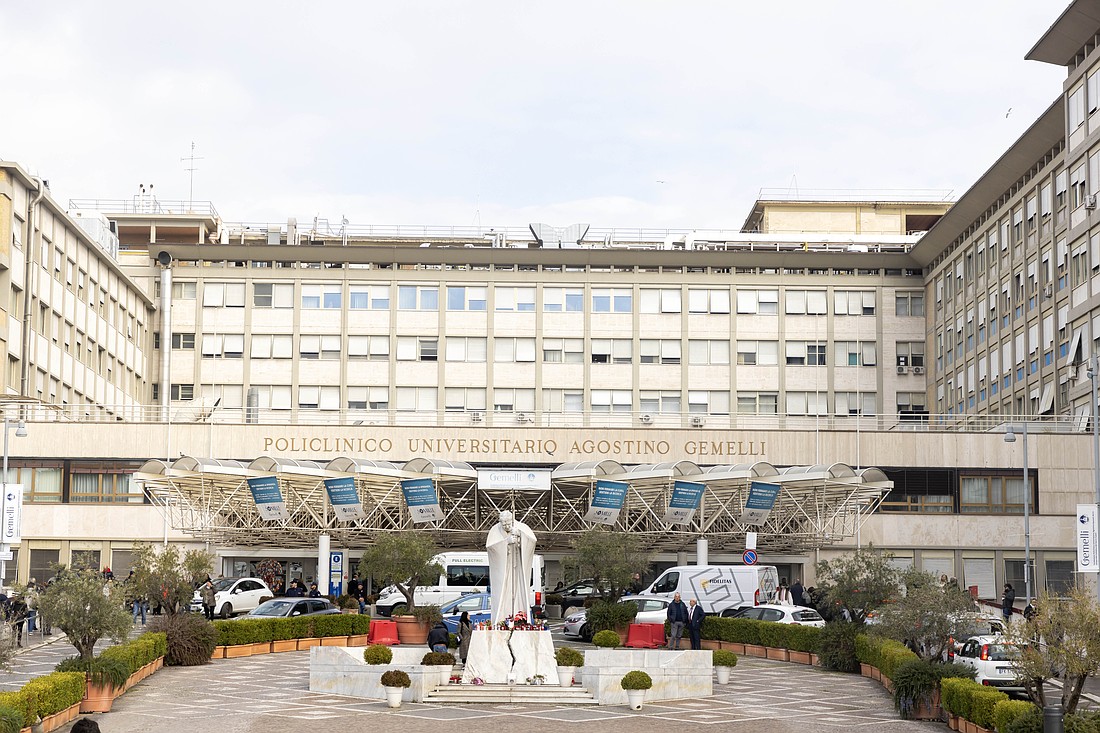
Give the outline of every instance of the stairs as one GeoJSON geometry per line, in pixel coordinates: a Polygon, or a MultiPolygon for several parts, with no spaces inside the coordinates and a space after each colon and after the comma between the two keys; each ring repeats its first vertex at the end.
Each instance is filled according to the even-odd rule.
{"type": "Polygon", "coordinates": [[[563,688],[556,685],[518,685],[496,684],[475,685],[467,684],[449,684],[438,686],[423,699],[424,703],[476,704],[516,703],[546,705],[597,705],[597,701],[586,688],[576,685],[569,688],[563,688]]]}

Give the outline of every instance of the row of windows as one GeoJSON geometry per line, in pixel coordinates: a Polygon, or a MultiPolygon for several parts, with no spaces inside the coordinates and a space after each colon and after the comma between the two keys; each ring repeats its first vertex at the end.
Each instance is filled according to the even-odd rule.
{"type": "Polygon", "coordinates": [[[96,466],[71,466],[67,472],[62,464],[21,466],[17,464],[9,467],[7,482],[23,484],[24,497],[27,502],[40,503],[144,503],[144,498],[140,484],[132,480],[132,474],[136,467],[124,464],[96,466]]]}

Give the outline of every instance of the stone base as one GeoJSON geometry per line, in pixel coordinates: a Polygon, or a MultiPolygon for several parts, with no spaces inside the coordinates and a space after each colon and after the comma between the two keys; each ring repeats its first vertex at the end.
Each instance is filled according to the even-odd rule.
{"type": "Polygon", "coordinates": [[[627,705],[626,693],[621,687],[621,679],[628,671],[639,670],[647,672],[653,680],[653,687],[644,694],[647,701],[708,697],[713,694],[713,676],[712,653],[707,650],[652,650],[605,649],[585,651],[585,665],[576,671],[581,674],[581,684],[588,689],[601,705],[627,705]]]}
{"type": "Polygon", "coordinates": [[[315,646],[310,649],[310,691],[381,700],[386,700],[385,690],[381,684],[381,675],[392,668],[408,672],[412,685],[404,690],[402,700],[406,702],[420,702],[437,687],[448,683],[452,669],[451,665],[435,666],[422,666],[420,661],[428,650],[422,647],[410,648],[393,648],[393,661],[388,665],[368,665],[363,661],[361,648],[315,646]]]}
{"type": "Polygon", "coordinates": [[[550,631],[515,631],[475,630],[472,634],[462,679],[463,683],[469,683],[476,677],[489,684],[524,684],[527,679],[539,675],[544,676],[544,684],[557,686],[556,659],[550,631]]]}

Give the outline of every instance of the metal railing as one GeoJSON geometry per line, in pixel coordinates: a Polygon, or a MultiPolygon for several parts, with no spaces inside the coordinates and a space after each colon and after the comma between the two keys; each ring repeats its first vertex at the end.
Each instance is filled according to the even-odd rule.
{"type": "Polygon", "coordinates": [[[813,201],[836,202],[936,202],[953,203],[956,199],[953,189],[806,189],[794,186],[784,188],[772,187],[759,189],[758,199],[766,201],[813,201]]]}
{"type": "Polygon", "coordinates": [[[97,211],[106,215],[117,214],[194,215],[215,218],[219,217],[217,211],[211,201],[161,200],[149,197],[135,196],[131,199],[69,199],[68,209],[97,211]]]}

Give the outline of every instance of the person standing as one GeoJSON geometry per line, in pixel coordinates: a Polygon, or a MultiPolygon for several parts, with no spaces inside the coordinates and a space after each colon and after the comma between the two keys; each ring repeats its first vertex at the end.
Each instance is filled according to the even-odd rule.
{"type": "Polygon", "coordinates": [[[467,611],[463,611],[460,617],[458,625],[459,649],[459,655],[463,664],[465,664],[470,644],[472,632],[472,625],[467,611]]]}
{"type": "Polygon", "coordinates": [[[319,591],[316,583],[311,583],[310,589],[308,593],[308,597],[313,598],[320,598],[321,594],[319,591]]]}
{"type": "Polygon", "coordinates": [[[205,618],[210,621],[214,620],[214,608],[216,601],[216,594],[212,582],[208,579],[200,589],[200,597],[202,601],[203,609],[205,618]]]}
{"type": "Polygon", "coordinates": [[[692,650],[701,650],[701,631],[705,616],[705,614],[694,598],[689,601],[688,616],[688,626],[692,650]]]}
{"type": "Polygon", "coordinates": [[[38,597],[37,585],[35,578],[31,578],[27,586],[24,597],[27,607],[27,630],[28,636],[36,630],[37,603],[38,597]]]}
{"type": "Polygon", "coordinates": [[[1013,586],[1009,583],[1005,583],[1002,598],[1002,611],[1003,617],[1006,623],[1010,621],[1013,610],[1013,606],[1016,595],[1013,586]]]}
{"type": "Polygon", "coordinates": [[[786,605],[791,605],[791,596],[786,577],[782,577],[780,581],[777,591],[775,604],[786,605]]]}
{"type": "Polygon", "coordinates": [[[804,589],[799,579],[796,579],[790,590],[791,600],[795,606],[807,606],[804,589]]]}
{"type": "Polygon", "coordinates": [[[666,618],[670,625],[670,634],[668,644],[668,649],[679,649],[684,626],[689,620],[687,607],[681,599],[681,595],[678,592],[674,594],[674,600],[669,604],[666,614],[666,618]]]}

